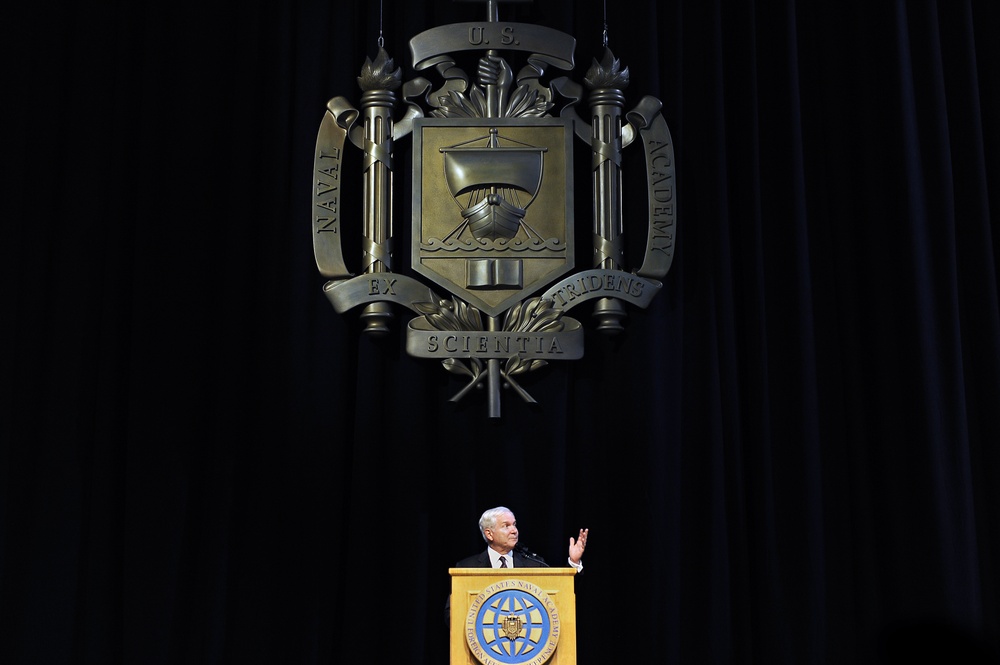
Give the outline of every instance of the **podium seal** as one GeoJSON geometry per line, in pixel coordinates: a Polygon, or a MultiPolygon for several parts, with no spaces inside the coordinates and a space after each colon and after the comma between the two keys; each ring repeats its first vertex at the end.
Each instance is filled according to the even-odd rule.
{"type": "Polygon", "coordinates": [[[558,644],[560,631],[558,611],[554,603],[542,589],[532,583],[518,579],[507,579],[489,586],[480,593],[470,607],[466,620],[466,639],[472,655],[483,665],[541,665],[551,658],[558,644]]]}

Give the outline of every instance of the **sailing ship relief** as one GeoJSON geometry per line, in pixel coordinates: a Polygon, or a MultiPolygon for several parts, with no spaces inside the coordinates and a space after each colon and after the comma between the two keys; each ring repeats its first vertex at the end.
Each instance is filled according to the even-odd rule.
{"type": "Polygon", "coordinates": [[[491,128],[484,147],[476,147],[476,141],[439,149],[444,155],[445,176],[452,194],[461,207],[464,221],[457,231],[460,235],[466,226],[477,239],[514,238],[520,229],[528,207],[537,195],[542,181],[545,148],[522,145],[500,146],[497,128],[491,128]],[[529,197],[523,204],[520,199],[525,194],[529,197]]]}
{"type": "Polygon", "coordinates": [[[414,122],[414,237],[412,264],[415,270],[450,291],[461,292],[468,301],[490,316],[497,316],[542,285],[573,269],[573,244],[569,226],[572,215],[571,149],[573,128],[564,119],[533,119],[530,123],[513,119],[425,118],[414,122]]]}

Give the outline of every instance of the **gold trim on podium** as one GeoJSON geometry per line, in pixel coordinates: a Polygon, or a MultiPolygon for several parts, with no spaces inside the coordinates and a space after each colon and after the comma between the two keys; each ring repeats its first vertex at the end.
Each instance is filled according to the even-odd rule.
{"type": "Polygon", "coordinates": [[[506,570],[475,568],[450,568],[449,573],[452,580],[450,615],[450,665],[482,665],[472,653],[468,643],[466,628],[470,610],[483,592],[495,584],[510,580],[521,580],[542,590],[558,612],[558,644],[552,654],[543,665],[576,665],[576,616],[574,583],[575,569],[566,567],[562,568],[518,568],[506,570]]]}

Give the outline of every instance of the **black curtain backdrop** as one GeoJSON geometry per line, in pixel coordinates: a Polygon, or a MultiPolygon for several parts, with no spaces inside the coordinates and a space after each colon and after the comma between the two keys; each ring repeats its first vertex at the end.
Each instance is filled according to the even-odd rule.
{"type": "MultiPolygon", "coordinates": [[[[5,103],[0,402],[0,662],[21,664],[446,663],[448,566],[483,547],[475,522],[483,509],[504,503],[518,514],[522,541],[557,563],[579,527],[592,529],[578,590],[579,663],[890,663],[921,655],[952,662],[997,662],[1000,613],[1000,312],[997,277],[1000,209],[1000,11],[996,2],[672,0],[608,3],[609,46],[631,73],[626,106],[657,96],[675,140],[679,209],[676,259],[660,293],[647,310],[630,309],[625,334],[607,340],[588,327],[584,359],[552,365],[523,379],[537,405],[504,393],[501,420],[490,420],[482,392],[451,404],[462,383],[434,361],[410,358],[403,349],[406,310],[384,340],[362,337],[355,312],[338,316],[325,298],[312,255],[310,217],[313,146],[326,101],[340,94],[360,104],[356,76],[378,47],[379,4],[368,2],[102,3],[3,10],[5,103]]],[[[577,37],[577,81],[601,50],[602,3],[538,0],[500,6],[501,18],[547,25],[577,37]]],[[[484,17],[483,4],[385,0],[384,47],[411,79],[408,39],[425,28],[484,17]]],[[[641,149],[626,150],[628,261],[637,268],[645,232],[641,149]]],[[[591,197],[586,163],[577,178],[579,266],[587,267],[591,197]]],[[[408,273],[408,185],[397,177],[398,271],[408,273]]],[[[344,215],[360,222],[360,184],[344,215]]],[[[400,164],[409,164],[409,142],[396,146],[400,164]]]]}

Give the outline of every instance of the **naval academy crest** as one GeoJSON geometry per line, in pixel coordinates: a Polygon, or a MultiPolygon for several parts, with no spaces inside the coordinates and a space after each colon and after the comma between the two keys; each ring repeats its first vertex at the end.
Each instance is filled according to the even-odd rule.
{"type": "Polygon", "coordinates": [[[659,290],[673,258],[676,211],[672,141],[657,100],[647,96],[626,113],[624,91],[629,75],[605,45],[602,58],[593,62],[580,85],[567,76],[574,68],[575,38],[539,25],[499,21],[496,0],[488,0],[485,21],[445,25],[417,34],[409,43],[415,76],[406,82],[380,42],[377,58],[366,61],[357,80],[362,91],[359,110],[341,96],[330,100],[319,130],[314,161],[313,212],[314,251],[319,272],[329,279],[323,290],[339,313],[358,308],[367,334],[388,334],[400,306],[415,313],[406,326],[406,347],[411,357],[434,358],[464,382],[451,400],[457,401],[478,386],[486,387],[490,417],[500,417],[501,390],[507,388],[529,402],[535,401],[519,379],[553,360],[572,360],[583,356],[583,325],[566,313],[586,302],[596,329],[612,334],[622,330],[627,306],[646,307],[659,290]],[[629,231],[646,233],[646,250],[640,266],[628,271],[623,250],[622,151],[632,143],[641,144],[646,163],[647,215],[629,217],[629,231]],[[347,270],[341,241],[341,175],[348,143],[359,150],[363,175],[362,264],[358,275],[347,270]],[[395,264],[401,252],[393,246],[394,177],[408,170],[411,181],[409,276],[395,264]],[[590,163],[593,210],[574,211],[574,146],[590,163]],[[593,264],[575,272],[576,242],[593,243],[593,264]],[[394,141],[412,140],[412,164],[394,162],[394,141]],[[591,217],[590,235],[577,240],[580,214],[591,217]],[[459,59],[476,63],[471,74],[458,65],[459,59]]]}

